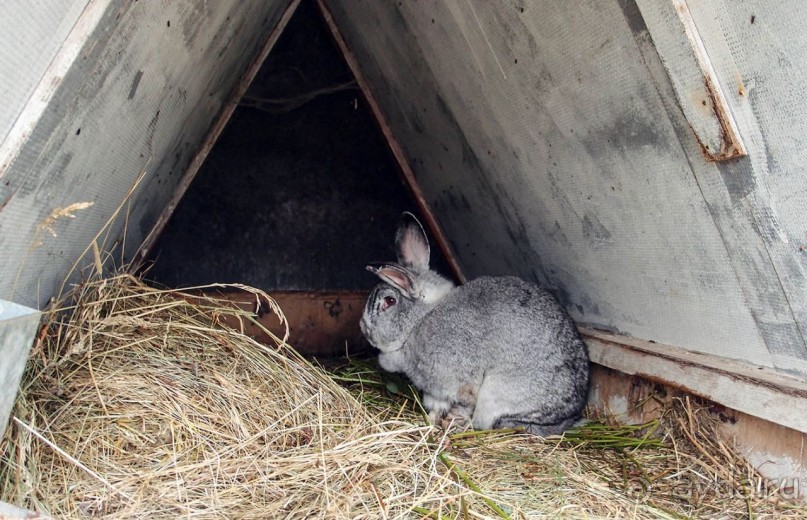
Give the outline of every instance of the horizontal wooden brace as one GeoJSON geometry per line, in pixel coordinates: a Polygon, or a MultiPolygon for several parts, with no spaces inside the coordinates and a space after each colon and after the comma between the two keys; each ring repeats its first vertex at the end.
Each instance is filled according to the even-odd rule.
{"type": "Polygon", "coordinates": [[[742,362],[652,342],[585,328],[580,328],[581,333],[588,346],[592,362],[631,375],[637,375],[708,399],[738,411],[807,433],[807,382],[777,372],[772,368],[752,366],[742,362]]]}

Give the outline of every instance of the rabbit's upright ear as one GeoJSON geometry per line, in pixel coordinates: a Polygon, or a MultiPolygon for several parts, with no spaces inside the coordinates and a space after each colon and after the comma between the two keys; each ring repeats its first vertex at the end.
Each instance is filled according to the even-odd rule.
{"type": "Polygon", "coordinates": [[[384,281],[396,287],[403,292],[411,297],[414,297],[414,279],[411,273],[406,269],[400,266],[393,264],[371,264],[366,266],[367,270],[375,274],[384,281]]]}
{"type": "Polygon", "coordinates": [[[412,270],[417,273],[421,273],[427,271],[429,267],[430,251],[429,243],[422,225],[412,213],[404,212],[401,217],[396,234],[395,243],[396,253],[400,264],[407,268],[412,270]]]}

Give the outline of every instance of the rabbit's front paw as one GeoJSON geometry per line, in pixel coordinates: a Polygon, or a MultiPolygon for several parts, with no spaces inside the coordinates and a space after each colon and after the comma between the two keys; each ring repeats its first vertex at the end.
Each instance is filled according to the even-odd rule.
{"type": "Polygon", "coordinates": [[[440,410],[434,409],[428,412],[428,419],[430,423],[435,425],[440,426],[444,417],[446,416],[447,412],[446,410],[440,410]]]}
{"type": "Polygon", "coordinates": [[[424,392],[422,399],[423,406],[428,413],[428,419],[433,424],[438,425],[442,419],[448,412],[451,407],[451,403],[437,398],[430,394],[424,392]]]}
{"type": "Polygon", "coordinates": [[[471,420],[469,410],[465,407],[459,404],[454,404],[440,419],[439,426],[444,429],[448,429],[452,427],[464,428],[470,424],[471,420]]]}
{"type": "Polygon", "coordinates": [[[470,411],[465,407],[460,404],[456,403],[449,408],[438,408],[434,409],[429,412],[429,419],[431,423],[443,429],[456,428],[463,428],[471,423],[470,411]]]}

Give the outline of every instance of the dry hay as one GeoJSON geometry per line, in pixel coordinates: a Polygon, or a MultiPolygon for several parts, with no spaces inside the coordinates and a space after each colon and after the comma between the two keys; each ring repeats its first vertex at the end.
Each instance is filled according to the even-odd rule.
{"type": "MultiPolygon", "coordinates": [[[[276,348],[263,347],[235,329],[221,326],[222,316],[231,324],[253,319],[251,314],[211,300],[177,298],[177,293],[148,287],[133,277],[123,276],[88,282],[74,290],[70,312],[51,313],[32,352],[12,420],[0,447],[0,500],[62,518],[477,518],[677,518],[689,516],[723,518],[799,517],[805,513],[762,486],[760,476],[714,435],[710,417],[689,401],[672,408],[662,421],[640,427],[615,427],[593,424],[560,439],[546,441],[516,432],[445,432],[425,424],[415,399],[403,382],[353,362],[333,376],[302,358],[278,339],[276,348]]],[[[273,304],[261,291],[245,288],[255,296],[257,308],[273,304]]]]}
{"type": "MultiPolygon", "coordinates": [[[[502,431],[494,432],[456,431],[445,436],[438,459],[451,466],[459,481],[487,496],[493,503],[506,504],[512,518],[637,518],[658,519],[711,518],[718,519],[807,518],[807,506],[797,501],[798,483],[791,479],[778,482],[766,479],[719,434],[720,417],[713,413],[713,404],[685,396],[658,401],[658,419],[635,425],[616,424],[610,416],[567,431],[562,437],[541,438],[502,431]]],[[[394,402],[418,400],[416,392],[398,377],[378,371],[377,363],[352,362],[336,374],[338,379],[366,389],[362,396],[369,407],[389,408],[394,402]]]]}

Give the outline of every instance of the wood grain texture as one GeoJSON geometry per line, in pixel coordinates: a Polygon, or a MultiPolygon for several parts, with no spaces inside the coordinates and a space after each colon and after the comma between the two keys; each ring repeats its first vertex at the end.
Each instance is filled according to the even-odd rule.
{"type": "Polygon", "coordinates": [[[594,363],[631,375],[635,375],[680,389],[690,394],[700,396],[747,414],[802,432],[807,434],[807,415],[795,412],[807,399],[807,382],[781,374],[764,367],[753,367],[743,362],[685,350],[670,346],[587,329],[580,329],[589,348],[591,359],[594,363]]]}

